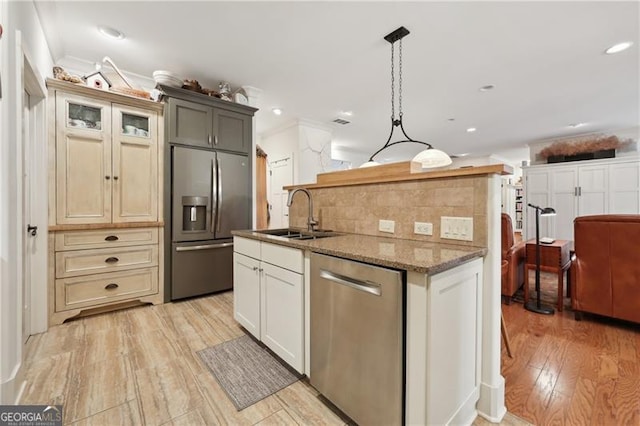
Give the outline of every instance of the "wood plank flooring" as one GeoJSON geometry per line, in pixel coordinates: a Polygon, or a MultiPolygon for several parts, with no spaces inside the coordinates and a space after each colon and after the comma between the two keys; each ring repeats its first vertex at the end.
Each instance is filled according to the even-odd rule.
{"type": "MultiPolygon", "coordinates": [[[[24,404],[64,404],[66,423],[82,425],[173,425],[230,424],[237,425],[306,424],[341,425],[345,422],[318,399],[316,391],[303,380],[240,412],[236,411],[216,381],[196,355],[197,351],[242,335],[243,331],[232,318],[232,292],[216,295],[182,302],[136,308],[81,319],[51,328],[48,332],[34,336],[28,341],[25,368],[28,384],[20,402],[24,404]]],[[[575,321],[570,310],[550,316],[534,314],[523,309],[522,304],[502,305],[515,357],[510,359],[502,348],[502,373],[506,381],[506,404],[509,412],[537,425],[640,425],[640,328],[636,325],[586,315],[582,322],[575,321]]],[[[509,415],[502,424],[521,425],[522,421],[509,415]]],[[[486,421],[478,419],[475,424],[488,425],[486,421]]]]}
{"type": "Polygon", "coordinates": [[[569,299],[565,299],[565,311],[551,316],[537,314],[526,311],[521,303],[501,306],[510,337],[514,358],[509,358],[503,344],[501,370],[506,382],[506,405],[509,412],[538,425],[640,425],[640,325],[588,315],[581,322],[575,321],[569,299]]]}
{"type": "Polygon", "coordinates": [[[299,381],[242,411],[237,411],[213,376],[199,359],[196,352],[207,347],[241,336],[243,331],[232,318],[232,292],[157,306],[147,306],[84,318],[51,328],[48,332],[31,337],[27,345],[26,376],[28,382],[20,402],[24,404],[64,404],[64,423],[78,425],[293,425],[344,425],[344,421],[317,398],[318,393],[306,382],[299,381]]]}

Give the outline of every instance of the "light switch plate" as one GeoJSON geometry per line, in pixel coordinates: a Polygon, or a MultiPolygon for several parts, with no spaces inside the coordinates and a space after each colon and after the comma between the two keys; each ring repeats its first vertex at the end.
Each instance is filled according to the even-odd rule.
{"type": "Polygon", "coordinates": [[[466,241],[473,241],[473,218],[469,217],[453,217],[441,216],[441,232],[440,237],[444,239],[450,239],[466,241]]]}
{"type": "Polygon", "coordinates": [[[432,223],[422,222],[414,222],[414,232],[415,234],[428,235],[432,235],[433,233],[433,225],[432,223]]]}
{"type": "Polygon", "coordinates": [[[379,226],[378,230],[381,232],[392,233],[394,233],[395,225],[395,221],[389,220],[379,220],[379,226]]]}

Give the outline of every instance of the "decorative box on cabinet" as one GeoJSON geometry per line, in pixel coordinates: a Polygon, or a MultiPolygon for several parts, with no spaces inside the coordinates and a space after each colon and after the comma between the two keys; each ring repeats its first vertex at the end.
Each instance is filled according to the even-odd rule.
{"type": "Polygon", "coordinates": [[[103,311],[141,303],[163,303],[163,255],[161,242],[163,233],[162,212],[163,105],[156,102],[50,79],[46,81],[49,91],[49,304],[49,324],[53,325],[80,314],[103,311]]]}

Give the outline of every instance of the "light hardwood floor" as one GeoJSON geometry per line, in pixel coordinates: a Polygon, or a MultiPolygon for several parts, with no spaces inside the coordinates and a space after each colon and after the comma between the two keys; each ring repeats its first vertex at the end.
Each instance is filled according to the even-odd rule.
{"type": "MultiPolygon", "coordinates": [[[[28,382],[21,404],[64,404],[66,423],[107,425],[114,424],[341,424],[345,423],[317,398],[317,392],[303,380],[238,413],[211,374],[197,357],[196,351],[242,335],[243,331],[232,318],[232,292],[182,302],[136,308],[85,318],[54,327],[47,332],[30,338],[27,346],[26,375],[28,382]]],[[[506,381],[506,404],[509,412],[538,425],[640,425],[640,329],[637,325],[586,315],[584,321],[576,322],[570,309],[549,317],[525,311],[520,303],[502,306],[515,358],[509,358],[503,348],[502,373],[506,381]]],[[[506,418],[503,424],[521,424],[518,419],[506,418]]],[[[479,419],[476,424],[488,424],[479,419]]]]}
{"type": "Polygon", "coordinates": [[[232,292],[175,303],[135,308],[72,321],[52,328],[47,332],[30,338],[27,347],[26,376],[28,384],[21,400],[21,404],[64,404],[65,423],[83,425],[224,425],[318,424],[341,425],[345,423],[317,398],[317,392],[304,381],[299,381],[250,407],[238,412],[212,375],[197,357],[197,351],[240,336],[244,333],[232,317],[232,292]]]}
{"type": "MultiPolygon", "coordinates": [[[[634,324],[588,315],[581,322],[575,321],[569,299],[565,299],[565,310],[550,316],[537,314],[526,311],[521,303],[501,306],[510,336],[514,358],[509,358],[503,345],[501,370],[506,382],[506,404],[508,411],[537,425],[640,425],[640,326],[634,324]]],[[[551,277],[554,286],[556,277],[551,277]]]]}

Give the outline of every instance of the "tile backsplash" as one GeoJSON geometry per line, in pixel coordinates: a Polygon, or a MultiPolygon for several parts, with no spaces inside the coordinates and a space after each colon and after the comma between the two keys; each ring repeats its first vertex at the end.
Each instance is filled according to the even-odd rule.
{"type": "MultiPolygon", "coordinates": [[[[320,228],[342,232],[398,238],[487,247],[487,196],[489,181],[488,176],[465,176],[402,182],[395,182],[325,188],[311,189],[314,205],[314,217],[319,223],[320,228]],[[473,217],[473,241],[461,241],[440,238],[440,220],[442,216],[473,217]],[[414,224],[415,221],[433,223],[433,235],[429,236],[414,234],[414,224]],[[395,220],[395,233],[391,234],[378,231],[378,223],[379,219],[395,220]]],[[[290,226],[303,228],[307,227],[308,207],[307,197],[302,194],[297,194],[289,211],[290,226]]]]}

